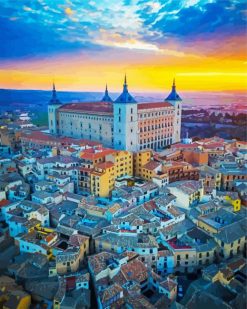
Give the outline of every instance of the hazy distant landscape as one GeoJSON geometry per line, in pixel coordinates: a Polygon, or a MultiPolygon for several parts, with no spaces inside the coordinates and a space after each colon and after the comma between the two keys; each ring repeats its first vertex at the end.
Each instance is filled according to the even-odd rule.
{"type": "MultiPolygon", "coordinates": [[[[183,137],[188,132],[191,137],[207,137],[216,135],[225,138],[235,138],[243,140],[247,140],[246,133],[246,129],[245,125],[238,123],[232,124],[225,122],[219,119],[213,119],[202,116],[198,118],[198,111],[204,110],[204,113],[215,114],[223,113],[223,119],[225,114],[246,114],[247,98],[247,94],[243,92],[238,93],[234,92],[185,92],[180,92],[183,102],[182,133],[183,137]],[[187,120],[185,113],[191,115],[187,120]]],[[[33,90],[16,90],[0,89],[0,112],[9,111],[13,111],[28,112],[31,117],[33,124],[40,126],[46,126],[48,121],[47,112],[47,105],[51,97],[51,91],[33,90]]],[[[93,102],[101,100],[104,92],[78,92],[58,91],[58,98],[62,103],[93,102]]],[[[163,101],[169,92],[164,90],[164,93],[132,93],[138,102],[152,102],[163,101]]],[[[120,93],[110,93],[111,99],[115,100],[120,93]]]]}
{"type": "MultiPolygon", "coordinates": [[[[179,91],[180,94],[183,100],[183,104],[184,108],[207,108],[219,106],[231,107],[232,105],[237,106],[239,110],[244,110],[244,108],[247,104],[247,94],[242,92],[239,93],[235,92],[188,92],[190,91],[183,92],[179,91]]],[[[20,90],[0,89],[0,111],[20,109],[21,110],[31,111],[38,108],[40,112],[46,111],[47,105],[51,96],[51,91],[35,90],[20,90]]],[[[103,95],[103,92],[78,92],[58,91],[58,97],[62,103],[81,102],[89,101],[93,102],[101,99],[103,95]]],[[[138,102],[148,102],[163,101],[170,91],[165,89],[163,93],[147,93],[143,94],[132,92],[138,102]]],[[[120,94],[118,93],[110,93],[113,100],[120,94]]]]}

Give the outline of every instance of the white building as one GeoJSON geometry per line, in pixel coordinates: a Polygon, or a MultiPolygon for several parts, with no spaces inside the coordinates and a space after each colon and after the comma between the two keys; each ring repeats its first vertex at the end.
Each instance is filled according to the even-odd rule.
{"type": "Polygon", "coordinates": [[[199,181],[191,180],[186,180],[184,181],[180,181],[174,182],[168,185],[167,187],[171,194],[172,194],[177,197],[176,198],[176,205],[183,208],[187,209],[198,204],[202,199],[204,194],[203,184],[199,181]]]}
{"type": "Polygon", "coordinates": [[[62,105],[57,98],[54,84],[53,86],[53,94],[48,106],[49,129],[52,134],[99,141],[106,146],[122,150],[136,151],[147,148],[160,149],[164,147],[180,141],[182,101],[176,91],[175,81],[173,82],[172,91],[164,102],[144,103],[137,103],[128,90],[127,82],[125,77],[123,91],[119,97],[113,102],[109,95],[106,87],[104,98],[99,102],[72,103],[62,105]]]}

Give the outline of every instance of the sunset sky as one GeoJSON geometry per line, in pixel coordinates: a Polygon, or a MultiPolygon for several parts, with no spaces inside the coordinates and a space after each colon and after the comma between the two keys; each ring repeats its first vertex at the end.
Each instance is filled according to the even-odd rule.
{"type": "Polygon", "coordinates": [[[53,78],[59,90],[102,91],[107,81],[109,91],[121,91],[123,76],[127,73],[129,86],[132,91],[162,91],[170,88],[174,76],[180,90],[204,90],[209,91],[232,90],[245,90],[247,86],[247,58],[246,29],[247,6],[245,0],[219,0],[215,1],[199,0],[88,0],[24,0],[20,1],[0,0],[0,88],[31,89],[50,89],[53,78]]]}

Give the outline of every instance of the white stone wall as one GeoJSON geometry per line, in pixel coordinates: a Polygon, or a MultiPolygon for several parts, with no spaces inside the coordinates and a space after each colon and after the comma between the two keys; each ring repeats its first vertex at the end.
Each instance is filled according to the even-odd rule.
{"type": "Polygon", "coordinates": [[[105,114],[95,114],[87,112],[79,112],[73,111],[57,110],[57,106],[48,106],[49,128],[51,133],[76,138],[86,139],[99,142],[106,146],[121,150],[137,151],[146,148],[161,148],[172,143],[176,143],[180,141],[181,122],[181,110],[182,104],[179,100],[178,102],[170,102],[174,107],[157,109],[157,112],[149,109],[138,112],[138,103],[113,103],[113,107],[114,111],[113,115],[105,114]],[[144,133],[139,132],[143,126],[143,121],[153,119],[161,116],[164,127],[158,127],[151,129],[144,133]],[[151,116],[156,113],[160,116],[151,116]],[[143,134],[147,135],[144,139],[143,134]],[[175,117],[173,122],[171,119],[175,117]]]}
{"type": "Polygon", "coordinates": [[[139,151],[138,134],[138,120],[137,107],[137,103],[114,103],[114,148],[116,149],[132,151],[139,151]]]}
{"type": "Polygon", "coordinates": [[[181,140],[181,124],[182,106],[182,102],[180,101],[167,101],[170,103],[174,106],[174,115],[173,132],[172,143],[179,143],[181,140]]]}
{"type": "Polygon", "coordinates": [[[72,112],[59,111],[59,121],[60,135],[76,138],[86,139],[94,141],[98,141],[109,147],[113,146],[113,117],[109,115],[103,115],[91,114],[72,112]]]}
{"type": "Polygon", "coordinates": [[[58,119],[57,110],[57,108],[61,106],[59,105],[48,105],[48,122],[49,130],[51,134],[59,134],[57,123],[58,119]]]}

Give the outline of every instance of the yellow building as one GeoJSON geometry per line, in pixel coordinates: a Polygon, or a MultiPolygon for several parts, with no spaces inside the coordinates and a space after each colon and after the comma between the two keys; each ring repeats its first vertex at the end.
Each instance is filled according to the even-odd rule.
{"type": "Polygon", "coordinates": [[[106,155],[106,161],[108,161],[114,163],[115,169],[115,178],[121,177],[126,175],[133,176],[133,155],[131,152],[127,151],[114,151],[116,152],[106,155]]]}
{"type": "MultiPolygon", "coordinates": [[[[4,299],[4,303],[2,307],[4,309],[14,309],[12,308],[19,309],[26,309],[30,308],[31,302],[31,296],[25,292],[20,290],[16,290],[18,291],[11,291],[11,293],[6,295],[6,298],[4,299]]],[[[0,299],[1,301],[1,296],[0,299]]]]}
{"type": "Polygon", "coordinates": [[[220,248],[220,255],[224,258],[230,258],[236,255],[242,254],[246,249],[246,242],[247,238],[246,234],[247,230],[247,218],[242,219],[235,222],[222,227],[218,233],[214,235],[215,240],[218,244],[220,248]]]}
{"type": "Polygon", "coordinates": [[[91,194],[98,197],[107,197],[112,193],[110,192],[114,189],[115,175],[115,168],[114,163],[108,161],[106,162],[100,163],[96,165],[94,170],[91,174],[91,194]]]}
{"type": "Polygon", "coordinates": [[[241,207],[241,201],[239,197],[234,194],[234,195],[232,194],[228,195],[228,194],[225,196],[225,200],[230,203],[233,207],[233,211],[236,212],[240,211],[241,207]]]}
{"type": "MultiPolygon", "coordinates": [[[[139,174],[140,172],[140,177],[148,181],[152,181],[154,177],[155,177],[160,174],[162,174],[161,170],[162,168],[162,164],[159,162],[151,160],[147,163],[141,168],[139,174]]],[[[167,173],[164,174],[167,175],[167,173]]]]}
{"type": "Polygon", "coordinates": [[[136,152],[134,155],[134,175],[138,177],[142,177],[142,167],[146,164],[151,161],[152,155],[152,150],[141,150],[143,151],[136,152]]]}
{"type": "Polygon", "coordinates": [[[225,286],[227,286],[231,281],[234,277],[234,272],[229,268],[227,266],[223,268],[219,268],[216,264],[213,264],[204,270],[203,271],[203,278],[212,282],[213,283],[218,281],[224,285],[225,286]]]}
{"type": "Polygon", "coordinates": [[[103,208],[99,206],[92,204],[88,204],[84,199],[80,205],[79,207],[83,208],[87,213],[88,214],[93,216],[102,217],[100,218],[105,218],[107,210],[106,208],[103,208]]]}
{"type": "Polygon", "coordinates": [[[152,158],[153,154],[151,150],[143,150],[134,154],[134,172],[135,176],[140,177],[145,180],[154,182],[156,184],[160,187],[162,187],[168,184],[169,180],[168,173],[167,171],[163,171],[162,163],[158,161],[154,161],[152,158]]]}
{"type": "Polygon", "coordinates": [[[241,207],[241,200],[237,192],[229,191],[220,191],[216,192],[216,197],[220,199],[219,200],[227,206],[232,206],[234,212],[236,212],[240,211],[241,207]]]}
{"type": "Polygon", "coordinates": [[[75,234],[70,237],[70,238],[68,242],[69,248],[63,252],[60,252],[56,257],[56,270],[58,274],[63,275],[69,273],[78,271],[78,270],[86,256],[89,254],[89,237],[83,235],[75,234]]]}
{"type": "Polygon", "coordinates": [[[14,279],[4,275],[0,277],[0,308],[9,309],[26,309],[30,308],[31,302],[31,297],[27,292],[23,291],[23,290],[22,286],[17,285],[14,279]]]}
{"type": "Polygon", "coordinates": [[[83,150],[80,154],[80,157],[82,161],[82,166],[85,167],[89,168],[93,168],[99,163],[101,163],[107,161],[106,158],[106,156],[110,154],[115,152],[115,150],[114,149],[102,148],[91,148],[83,150]]]}
{"type": "Polygon", "coordinates": [[[113,188],[111,187],[112,183],[112,179],[108,178],[112,175],[108,175],[108,168],[107,166],[111,163],[114,167],[114,179],[120,177],[127,176],[133,176],[133,153],[126,151],[117,151],[113,149],[102,149],[98,150],[92,149],[88,149],[81,153],[82,165],[79,170],[79,178],[78,180],[80,189],[87,191],[91,188],[91,194],[98,196],[108,196],[113,188]],[[99,179],[101,179],[102,183],[106,188],[102,188],[102,192],[98,192],[97,187],[95,189],[95,183],[91,183],[92,178],[98,183],[99,179]],[[107,182],[110,180],[110,184],[107,182]]]}
{"type": "Polygon", "coordinates": [[[204,230],[212,234],[218,233],[219,229],[217,226],[213,225],[211,221],[204,220],[206,219],[202,216],[203,217],[198,218],[198,227],[199,227],[204,230]]]}

